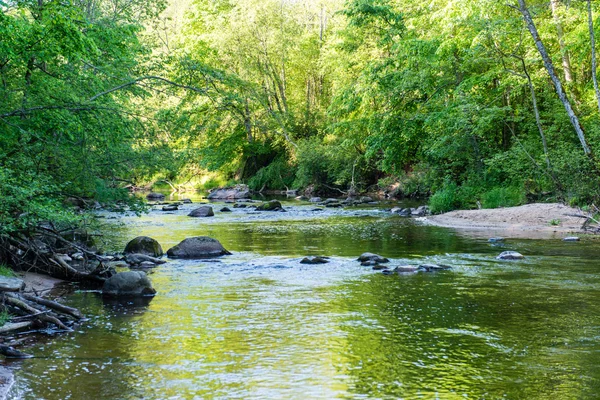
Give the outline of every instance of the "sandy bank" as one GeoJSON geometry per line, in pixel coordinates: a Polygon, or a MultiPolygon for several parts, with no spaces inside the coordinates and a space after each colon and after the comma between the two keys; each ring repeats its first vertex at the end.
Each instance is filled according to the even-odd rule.
{"type": "Polygon", "coordinates": [[[575,216],[585,214],[578,209],[555,203],[536,203],[516,207],[492,209],[466,210],[460,210],[438,215],[430,216],[422,220],[427,224],[469,231],[476,235],[533,238],[562,237],[576,233],[582,233],[581,229],[585,219],[575,216]]]}

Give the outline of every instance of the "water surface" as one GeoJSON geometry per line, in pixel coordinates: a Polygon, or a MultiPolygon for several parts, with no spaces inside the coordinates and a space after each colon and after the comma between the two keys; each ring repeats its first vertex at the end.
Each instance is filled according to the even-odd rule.
{"type": "Polygon", "coordinates": [[[150,302],[131,304],[105,303],[95,292],[75,292],[67,301],[91,317],[74,332],[41,343],[28,350],[37,357],[14,364],[17,381],[10,398],[55,399],[206,399],[247,399],[480,398],[567,399],[595,398],[600,386],[600,279],[597,274],[600,251],[593,240],[570,244],[555,240],[508,240],[499,246],[449,229],[424,226],[420,222],[395,216],[378,207],[313,210],[315,206],[286,203],[287,213],[258,213],[238,209],[205,220],[185,217],[192,205],[172,215],[156,210],[141,218],[127,217],[111,227],[107,246],[120,250],[129,239],[142,234],[156,238],[166,249],[188,236],[207,235],[219,239],[233,255],[214,261],[172,261],[154,270],[150,277],[159,294],[150,302]],[[436,262],[453,265],[453,270],[441,273],[386,276],[359,265],[354,259],[366,250],[391,258],[394,265],[436,262]],[[517,250],[528,256],[523,261],[505,262],[494,259],[503,250],[517,250]],[[298,262],[305,255],[324,255],[333,257],[328,265],[303,265],[298,262]]]}

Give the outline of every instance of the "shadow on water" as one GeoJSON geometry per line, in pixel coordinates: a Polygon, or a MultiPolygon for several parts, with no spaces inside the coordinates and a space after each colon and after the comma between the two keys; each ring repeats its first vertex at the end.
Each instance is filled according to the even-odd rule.
{"type": "Polygon", "coordinates": [[[82,308],[90,318],[77,331],[31,349],[37,358],[21,362],[12,398],[74,399],[78,398],[161,399],[169,398],[320,399],[343,398],[481,398],[574,399],[595,397],[600,381],[598,320],[600,291],[597,258],[600,254],[593,242],[582,242],[574,246],[559,241],[509,240],[500,245],[490,245],[486,240],[457,234],[449,229],[429,227],[373,209],[327,210],[318,217],[293,204],[289,212],[263,215],[240,211],[203,220],[156,212],[140,219],[132,218],[116,229],[112,247],[119,250],[132,237],[143,234],[155,237],[166,248],[188,236],[207,235],[217,238],[235,254],[215,261],[172,261],[156,269],[151,278],[158,295],[148,304],[114,304],[103,302],[97,293],[77,292],[67,299],[71,305],[82,308]],[[392,265],[433,261],[455,266],[453,270],[435,274],[382,275],[359,265],[355,257],[366,250],[392,258],[392,265]],[[516,250],[528,255],[524,261],[504,262],[494,259],[502,250],[516,250]],[[303,255],[332,255],[329,265],[300,265],[303,255]]]}

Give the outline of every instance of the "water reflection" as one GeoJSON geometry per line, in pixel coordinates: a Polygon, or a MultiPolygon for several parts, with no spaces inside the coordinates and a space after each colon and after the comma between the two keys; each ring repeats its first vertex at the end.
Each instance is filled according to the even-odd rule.
{"type": "Polygon", "coordinates": [[[284,222],[270,217],[251,222],[242,214],[208,222],[192,222],[182,216],[161,214],[132,221],[121,227],[113,248],[119,248],[132,237],[143,233],[157,238],[165,248],[188,236],[206,234],[220,239],[235,254],[217,261],[173,261],[157,268],[151,278],[158,294],[149,304],[123,306],[105,303],[94,293],[78,292],[68,300],[93,317],[76,332],[30,350],[39,358],[25,361],[17,372],[17,384],[11,398],[114,398],[125,399],[206,398],[283,399],[380,398],[489,398],[566,399],[593,398],[600,381],[600,367],[597,363],[600,280],[597,271],[598,248],[583,241],[577,248],[558,242],[509,240],[500,247],[488,244],[486,240],[457,235],[447,229],[417,226],[414,222],[367,210],[315,218],[293,213],[284,222]],[[394,263],[436,262],[454,265],[454,270],[440,273],[385,276],[360,266],[354,259],[363,251],[373,251],[394,259],[394,263]],[[523,262],[500,262],[493,257],[504,249],[519,250],[528,256],[523,262]],[[333,255],[330,265],[300,265],[302,255],[333,255]]]}

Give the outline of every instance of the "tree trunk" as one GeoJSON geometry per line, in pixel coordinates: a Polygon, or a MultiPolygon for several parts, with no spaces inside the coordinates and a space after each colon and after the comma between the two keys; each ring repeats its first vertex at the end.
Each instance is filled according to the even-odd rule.
{"type": "Polygon", "coordinates": [[[527,79],[530,91],[535,118],[539,133],[542,141],[544,154],[546,159],[546,163],[549,169],[551,167],[548,155],[548,150],[546,138],[544,134],[539,111],[537,104],[537,99],[532,81],[527,69],[525,63],[523,59],[521,59],[522,67],[525,75],[527,79]]]}
{"type": "Polygon", "coordinates": [[[591,157],[591,151],[585,138],[585,134],[579,120],[572,107],[565,93],[561,82],[557,75],[551,59],[540,37],[527,6],[524,0],[518,0],[519,7],[518,8],[522,15],[529,31],[543,60],[546,69],[555,87],[557,94],[563,105],[567,113],[579,139],[585,154],[591,157]]]}
{"type": "Polygon", "coordinates": [[[588,21],[590,37],[591,47],[592,71],[592,78],[596,96],[599,111],[600,113],[600,89],[598,83],[596,72],[597,70],[597,66],[595,46],[595,36],[594,32],[592,11],[591,4],[591,0],[587,0],[588,21]]]}
{"type": "Polygon", "coordinates": [[[565,79],[566,83],[572,83],[573,79],[571,66],[569,54],[564,42],[564,34],[558,11],[559,7],[559,0],[552,0],[550,1],[553,18],[557,28],[558,43],[560,48],[565,79]]]}

